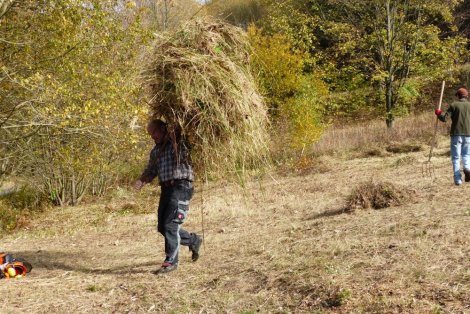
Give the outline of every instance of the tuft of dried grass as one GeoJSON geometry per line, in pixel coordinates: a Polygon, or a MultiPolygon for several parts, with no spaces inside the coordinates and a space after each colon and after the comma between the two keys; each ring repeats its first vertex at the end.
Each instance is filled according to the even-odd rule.
{"type": "Polygon", "coordinates": [[[271,284],[272,287],[282,292],[287,298],[298,299],[296,309],[304,311],[313,309],[322,310],[335,308],[345,304],[350,297],[351,292],[348,289],[344,289],[337,285],[330,283],[321,282],[321,281],[314,283],[307,282],[303,279],[291,274],[288,276],[284,276],[277,279],[271,284]]]}
{"type": "Polygon", "coordinates": [[[364,147],[360,147],[355,150],[350,154],[350,158],[354,159],[355,158],[361,158],[382,157],[389,157],[391,154],[385,150],[381,147],[377,147],[365,146],[364,147]]]}
{"type": "Polygon", "coordinates": [[[370,208],[377,209],[381,209],[389,207],[402,205],[411,199],[413,191],[403,186],[399,186],[389,182],[378,182],[370,181],[361,184],[354,189],[347,200],[345,211],[352,211],[361,208],[366,209],[370,208]]]}
{"type": "Polygon", "coordinates": [[[281,175],[286,176],[293,174],[303,176],[309,175],[317,173],[324,173],[328,172],[332,170],[332,165],[326,160],[319,157],[314,156],[310,155],[305,155],[298,158],[286,161],[277,169],[279,169],[278,173],[281,175]]]}
{"type": "Polygon", "coordinates": [[[404,142],[406,143],[392,143],[385,148],[387,152],[398,154],[399,153],[406,153],[423,151],[424,149],[423,145],[419,144],[408,143],[404,142]]]}
{"type": "Polygon", "coordinates": [[[250,46],[246,36],[242,29],[224,23],[195,19],[183,25],[181,29],[157,39],[143,73],[144,84],[151,96],[149,103],[154,117],[163,119],[169,124],[170,130],[181,133],[191,143],[193,155],[193,166],[199,171],[218,175],[237,174],[252,165],[267,161],[269,138],[267,130],[268,120],[266,107],[258,91],[249,67],[250,46]]]}
{"type": "Polygon", "coordinates": [[[394,166],[397,167],[413,164],[417,162],[417,161],[416,157],[408,155],[403,156],[405,157],[401,157],[397,159],[394,163],[394,166]]]}

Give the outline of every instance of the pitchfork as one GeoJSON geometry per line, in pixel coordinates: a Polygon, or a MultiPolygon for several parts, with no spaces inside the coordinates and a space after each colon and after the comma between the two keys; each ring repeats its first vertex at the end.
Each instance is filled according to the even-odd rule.
{"type": "MultiPolygon", "coordinates": [[[[423,164],[422,173],[428,175],[431,179],[435,178],[435,172],[434,167],[431,161],[431,160],[436,142],[436,138],[439,120],[439,119],[437,116],[433,135],[429,154],[428,160],[423,164]]],[[[443,81],[442,84],[441,92],[438,107],[438,109],[441,109],[445,85],[445,81],[443,81]]]]}

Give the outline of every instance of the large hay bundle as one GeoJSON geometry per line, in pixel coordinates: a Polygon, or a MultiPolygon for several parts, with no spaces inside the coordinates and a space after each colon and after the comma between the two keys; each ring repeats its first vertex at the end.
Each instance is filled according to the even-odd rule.
{"type": "Polygon", "coordinates": [[[264,160],[267,155],[268,139],[267,128],[267,112],[248,67],[250,50],[247,38],[243,30],[223,23],[193,20],[174,33],[165,36],[157,40],[144,73],[145,82],[151,96],[150,104],[154,117],[162,118],[172,127],[180,130],[192,145],[193,163],[196,169],[212,176],[217,172],[218,176],[237,173],[249,164],[257,163],[264,160]]]}

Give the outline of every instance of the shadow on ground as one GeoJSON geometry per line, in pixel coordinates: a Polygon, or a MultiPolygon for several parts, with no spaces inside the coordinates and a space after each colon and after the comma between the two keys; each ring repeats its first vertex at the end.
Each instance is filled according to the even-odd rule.
{"type": "Polygon", "coordinates": [[[134,258],[131,256],[113,256],[112,260],[106,260],[106,257],[92,256],[88,253],[84,252],[74,252],[72,253],[57,251],[38,250],[40,251],[26,251],[10,252],[15,258],[24,260],[30,263],[33,267],[33,271],[39,269],[73,271],[85,273],[104,274],[111,274],[148,273],[150,267],[156,267],[156,261],[141,263],[133,262],[134,258]],[[122,261],[115,261],[121,257],[122,261]]]}
{"type": "Polygon", "coordinates": [[[351,212],[352,211],[346,208],[340,208],[338,209],[332,209],[326,210],[322,212],[315,214],[309,217],[310,220],[314,220],[326,217],[330,217],[339,215],[344,214],[350,214],[351,212]]]}

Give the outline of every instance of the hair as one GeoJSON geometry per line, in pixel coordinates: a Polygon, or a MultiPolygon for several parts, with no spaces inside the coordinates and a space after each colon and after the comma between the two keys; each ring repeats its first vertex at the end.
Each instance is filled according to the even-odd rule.
{"type": "Polygon", "coordinates": [[[468,90],[466,88],[462,87],[458,89],[455,95],[460,99],[464,98],[468,98],[468,90]]]}
{"type": "Polygon", "coordinates": [[[159,129],[162,131],[167,132],[167,127],[166,123],[159,119],[155,119],[150,121],[149,122],[147,125],[147,129],[152,128],[153,130],[158,128],[159,129]]]}

